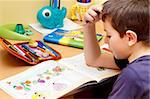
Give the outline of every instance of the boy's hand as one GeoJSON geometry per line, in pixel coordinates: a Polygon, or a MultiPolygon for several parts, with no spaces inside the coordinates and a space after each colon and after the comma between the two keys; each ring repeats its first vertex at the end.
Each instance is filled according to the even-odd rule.
{"type": "Polygon", "coordinates": [[[95,6],[91,6],[85,14],[84,17],[84,21],[85,25],[87,23],[95,23],[101,19],[101,13],[100,15],[102,8],[100,5],[93,5],[95,6]]]}

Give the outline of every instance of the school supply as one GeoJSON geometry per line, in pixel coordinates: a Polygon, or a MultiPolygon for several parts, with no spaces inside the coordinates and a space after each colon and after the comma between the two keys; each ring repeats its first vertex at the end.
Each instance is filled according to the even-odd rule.
{"type": "Polygon", "coordinates": [[[84,3],[90,3],[92,1],[90,0],[77,0],[77,2],[84,3]]]}
{"type": "MultiPolygon", "coordinates": [[[[45,36],[43,40],[46,42],[48,42],[58,44],[69,46],[79,48],[83,48],[83,32],[79,31],[71,31],[60,29],[58,29],[53,32],[45,36]]],[[[97,34],[97,39],[99,42],[102,38],[102,35],[101,34],[97,34]]]]}
{"type": "Polygon", "coordinates": [[[115,70],[103,68],[98,68],[90,67],[85,64],[84,55],[83,53],[76,56],[69,58],[62,59],[58,61],[55,61],[51,60],[43,62],[21,73],[16,75],[0,81],[0,88],[13,97],[13,98],[18,99],[55,99],[59,98],[68,93],[74,90],[74,91],[78,91],[82,86],[86,87],[86,85],[95,84],[98,82],[100,82],[106,78],[111,77],[120,73],[118,70],[115,70]]]}
{"type": "MultiPolygon", "coordinates": [[[[83,27],[78,24],[74,22],[67,18],[65,18],[64,21],[64,26],[61,28],[58,29],[70,30],[68,31],[80,29],[83,27]]],[[[34,24],[29,24],[30,26],[31,27],[38,32],[44,35],[46,35],[56,30],[58,28],[54,29],[49,29],[45,28],[39,23],[32,23],[34,24]]]]}
{"type": "Polygon", "coordinates": [[[63,6],[60,10],[60,0],[50,0],[50,4],[49,6],[45,6],[40,9],[37,14],[37,19],[41,25],[45,28],[52,29],[56,28],[60,28],[64,26],[64,19],[67,13],[67,9],[64,7],[63,6]]]}
{"type": "Polygon", "coordinates": [[[24,42],[20,43],[12,44],[5,39],[1,38],[0,39],[0,43],[5,50],[6,50],[13,55],[26,62],[33,65],[36,64],[40,63],[40,62],[48,60],[57,60],[61,58],[61,57],[60,53],[55,50],[44,43],[45,42],[39,41],[34,41],[34,44],[33,41],[28,42],[24,42]],[[31,44],[29,43],[32,42],[31,44]]]}
{"type": "Polygon", "coordinates": [[[87,11],[88,9],[92,4],[91,0],[77,0],[76,4],[73,4],[70,11],[69,12],[69,18],[74,21],[83,21],[84,17],[84,15],[87,11]]]}

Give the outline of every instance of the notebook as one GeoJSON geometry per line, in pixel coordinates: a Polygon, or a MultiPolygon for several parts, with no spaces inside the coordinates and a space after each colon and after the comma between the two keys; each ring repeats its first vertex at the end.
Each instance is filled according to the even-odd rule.
{"type": "MultiPolygon", "coordinates": [[[[58,29],[49,34],[45,36],[44,37],[44,41],[47,42],[58,44],[69,46],[79,48],[83,48],[83,32],[81,31],[71,31],[60,29],[58,29]]],[[[102,35],[101,34],[97,34],[97,41],[100,41],[102,39],[102,35]]]]}

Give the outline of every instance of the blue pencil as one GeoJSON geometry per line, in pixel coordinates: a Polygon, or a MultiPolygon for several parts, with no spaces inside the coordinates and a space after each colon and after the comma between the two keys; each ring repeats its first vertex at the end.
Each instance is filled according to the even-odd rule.
{"type": "Polygon", "coordinates": [[[91,0],[86,0],[86,4],[87,3],[91,2],[91,0]]]}
{"type": "Polygon", "coordinates": [[[58,8],[58,1],[57,0],[53,0],[53,6],[54,8],[58,8]]]}
{"type": "Polygon", "coordinates": [[[38,44],[43,46],[41,46],[41,48],[45,48],[49,50],[51,52],[56,56],[59,56],[55,51],[44,43],[45,42],[39,41],[38,44]]]}

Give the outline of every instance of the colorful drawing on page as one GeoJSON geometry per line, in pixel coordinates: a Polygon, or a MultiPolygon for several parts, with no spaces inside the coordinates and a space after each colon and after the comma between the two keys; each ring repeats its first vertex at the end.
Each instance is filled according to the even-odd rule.
{"type": "MultiPolygon", "coordinates": [[[[67,88],[69,84],[65,81],[59,80],[59,79],[67,73],[72,71],[73,70],[69,71],[71,70],[67,66],[57,63],[58,64],[48,66],[51,68],[46,68],[42,70],[37,70],[37,71],[30,74],[26,76],[20,77],[18,75],[17,79],[10,79],[6,81],[4,85],[8,87],[7,88],[11,90],[12,93],[12,90],[14,94],[18,96],[23,96],[28,99],[28,98],[33,99],[47,99],[50,95],[50,98],[52,94],[53,96],[53,91],[51,94],[51,90],[52,90],[57,93],[57,92],[61,91],[66,88],[67,88]],[[56,80],[57,78],[58,80],[56,80]],[[30,76],[31,75],[33,76],[30,76]],[[50,84],[52,85],[49,85],[50,84]]],[[[45,65],[44,63],[43,67],[45,65]]]]}
{"type": "Polygon", "coordinates": [[[61,72],[62,72],[66,69],[60,66],[55,66],[57,67],[53,68],[54,75],[57,76],[61,74],[61,72]]]}
{"type": "Polygon", "coordinates": [[[56,68],[52,68],[56,71],[52,73],[54,74],[52,75],[53,74],[49,71],[51,70],[47,70],[41,74],[37,74],[36,77],[35,77],[32,79],[19,82],[13,83],[11,82],[13,81],[7,81],[6,84],[13,88],[13,89],[18,90],[30,91],[32,88],[32,86],[36,86],[35,85],[44,83],[48,82],[48,79],[49,81],[51,77],[57,75],[59,74],[57,73],[59,73],[64,70],[59,67],[54,67],[56,68]]]}
{"type": "Polygon", "coordinates": [[[36,92],[32,95],[32,99],[46,99],[46,96],[40,92],[36,92]]]}
{"type": "Polygon", "coordinates": [[[57,82],[53,82],[52,85],[54,90],[57,91],[61,91],[66,88],[67,88],[67,84],[65,83],[57,82]]]}

